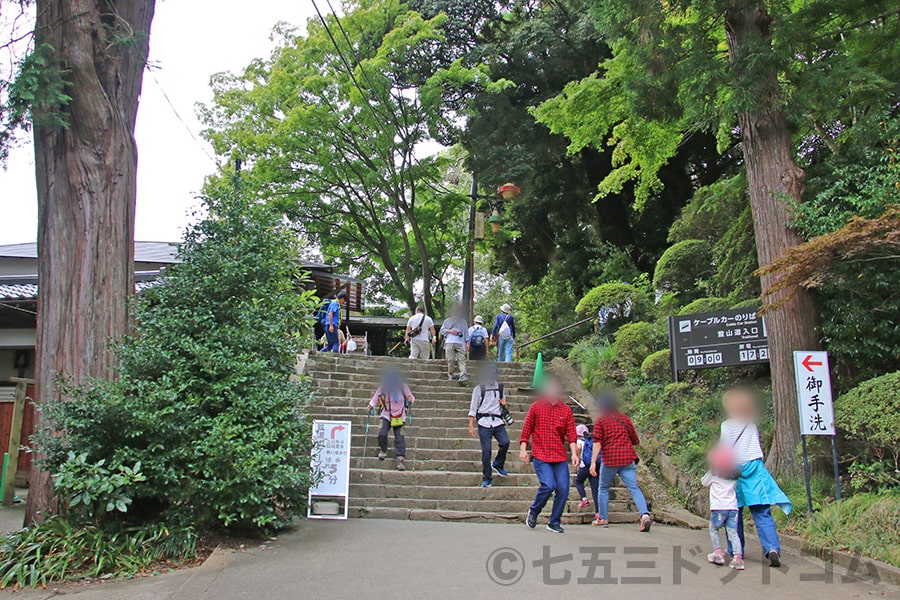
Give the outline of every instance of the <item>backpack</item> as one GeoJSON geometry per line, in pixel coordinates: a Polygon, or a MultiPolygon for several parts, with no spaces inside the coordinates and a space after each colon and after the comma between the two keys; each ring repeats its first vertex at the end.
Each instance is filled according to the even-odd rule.
{"type": "Polygon", "coordinates": [[[469,340],[471,347],[480,348],[485,346],[485,337],[482,332],[484,330],[480,327],[476,327],[474,331],[469,340]]]}
{"type": "Polygon", "coordinates": [[[509,321],[510,315],[506,314],[503,318],[503,322],[498,330],[498,335],[500,338],[507,339],[511,337],[511,328],[508,321],[509,321]]]}
{"type": "Polygon", "coordinates": [[[326,327],[328,323],[328,308],[330,304],[331,300],[326,298],[320,305],[315,314],[316,321],[326,327]]]}
{"type": "MultiPolygon", "coordinates": [[[[591,465],[593,449],[594,442],[592,438],[588,437],[583,437],[583,446],[581,458],[581,461],[584,465],[589,466],[591,465]]],[[[599,462],[599,455],[598,460],[599,462]]]]}

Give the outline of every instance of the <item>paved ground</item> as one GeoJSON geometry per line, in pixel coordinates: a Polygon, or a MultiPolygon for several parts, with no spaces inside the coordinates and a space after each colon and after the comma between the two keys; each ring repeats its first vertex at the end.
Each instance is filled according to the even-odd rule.
{"type": "Polygon", "coordinates": [[[707,533],[657,525],[649,535],[639,534],[631,524],[600,530],[587,526],[573,526],[562,536],[540,529],[532,531],[523,526],[355,519],[345,522],[304,522],[298,531],[286,534],[263,548],[216,552],[202,567],[133,581],[20,593],[0,592],[0,598],[45,599],[61,592],[80,600],[142,600],[146,599],[215,600],[330,598],[394,599],[401,597],[491,599],[515,597],[521,599],[554,597],[583,598],[620,598],[715,599],[770,598],[807,600],[900,597],[900,590],[862,581],[839,568],[831,572],[832,583],[821,581],[830,575],[823,563],[788,552],[782,570],[763,568],[755,541],[750,547],[747,570],[740,573],[706,564],[707,533]]]}

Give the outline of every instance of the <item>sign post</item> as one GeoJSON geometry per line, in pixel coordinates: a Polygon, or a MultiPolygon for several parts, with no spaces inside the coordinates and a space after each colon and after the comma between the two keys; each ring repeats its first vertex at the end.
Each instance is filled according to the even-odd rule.
{"type": "Polygon", "coordinates": [[[837,501],[841,500],[841,490],[835,427],[832,391],[827,351],[794,351],[793,355],[799,411],[808,507],[810,516],[813,514],[810,484],[810,475],[806,436],[829,436],[831,440],[832,453],[837,501]]]}
{"type": "Polygon", "coordinates": [[[351,422],[347,421],[313,420],[313,429],[312,472],[319,482],[309,490],[307,519],[347,519],[349,511],[349,488],[351,433],[351,422]]]}
{"type": "Polygon", "coordinates": [[[721,311],[669,317],[669,339],[674,380],[677,384],[679,370],[755,364],[769,362],[769,350],[764,319],[751,309],[721,311]]]}

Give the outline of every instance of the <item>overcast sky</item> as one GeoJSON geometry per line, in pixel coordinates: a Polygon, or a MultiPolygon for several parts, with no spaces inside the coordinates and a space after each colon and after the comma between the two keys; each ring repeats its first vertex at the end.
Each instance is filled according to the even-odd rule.
{"type": "MultiPolygon", "coordinates": [[[[154,68],[145,74],[136,131],[139,156],[137,194],[136,239],[174,241],[180,238],[205,176],[215,170],[211,148],[200,139],[201,125],[196,118],[195,103],[210,101],[209,77],[215,72],[240,70],[254,58],[268,55],[272,47],[270,32],[275,23],[283,21],[302,26],[315,13],[310,0],[158,0],[150,41],[150,60],[154,68]]],[[[0,232],[0,244],[35,241],[37,216],[32,149],[30,145],[12,151],[6,172],[0,169],[0,198],[4,211],[4,222],[0,232]]]]}

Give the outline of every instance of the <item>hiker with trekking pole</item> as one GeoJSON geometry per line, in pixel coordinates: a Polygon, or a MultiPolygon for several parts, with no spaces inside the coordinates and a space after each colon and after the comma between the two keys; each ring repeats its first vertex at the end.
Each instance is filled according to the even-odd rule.
{"type": "Polygon", "coordinates": [[[415,402],[415,398],[409,388],[403,380],[401,373],[395,370],[385,372],[381,384],[376,391],[368,405],[369,410],[381,409],[381,425],[377,436],[379,447],[378,459],[383,461],[387,458],[388,436],[392,429],[394,434],[394,448],[396,459],[396,467],[400,472],[405,470],[406,441],[402,429],[407,420],[411,406],[415,402]]]}

